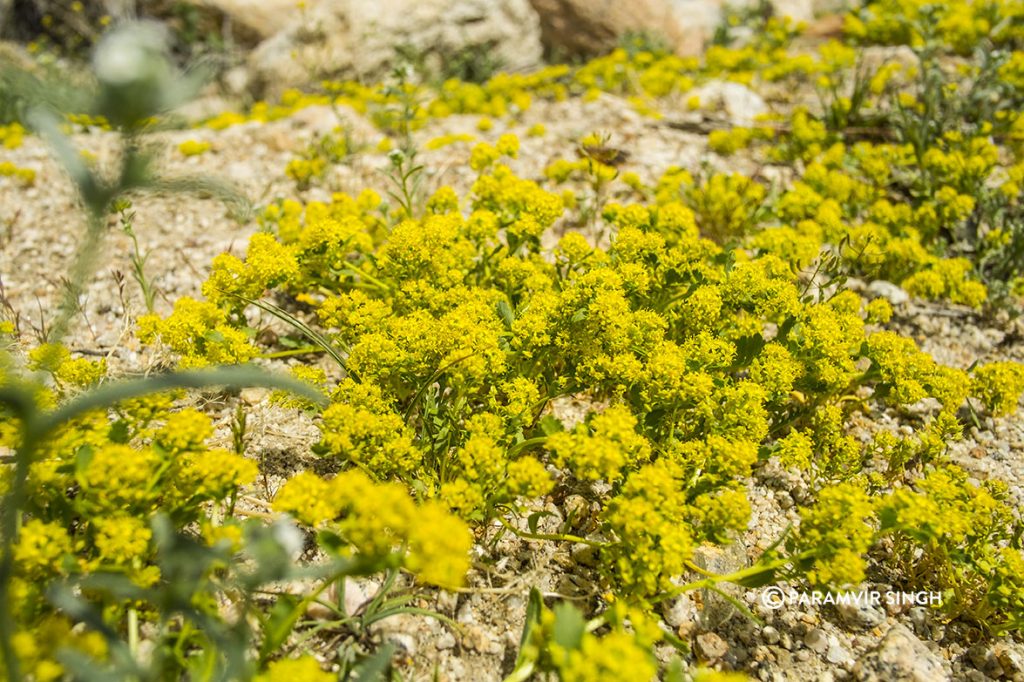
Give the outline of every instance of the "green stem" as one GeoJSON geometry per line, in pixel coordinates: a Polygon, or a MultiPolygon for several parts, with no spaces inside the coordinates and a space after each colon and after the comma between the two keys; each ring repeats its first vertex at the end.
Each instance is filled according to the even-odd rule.
{"type": "Polygon", "coordinates": [[[656,603],[670,599],[687,592],[699,589],[713,589],[720,583],[724,582],[735,583],[771,570],[777,569],[810,556],[813,552],[805,552],[797,556],[780,558],[765,564],[759,563],[732,573],[719,575],[711,573],[695,566],[691,562],[687,562],[687,567],[708,577],[703,579],[684,584],[652,598],[652,603],[656,603]]]}
{"type": "Polygon", "coordinates": [[[15,472],[8,491],[3,499],[0,529],[2,536],[2,553],[0,557],[0,648],[10,682],[16,682],[21,679],[18,660],[11,641],[15,633],[15,624],[11,613],[10,586],[14,568],[13,551],[17,541],[19,512],[22,507],[29,467],[38,446],[40,429],[34,404],[31,395],[24,391],[10,388],[0,393],[0,403],[7,404],[21,421],[22,431],[22,441],[16,451],[15,472]]]}
{"type": "Polygon", "coordinates": [[[68,277],[63,297],[58,309],[58,314],[48,335],[48,341],[57,343],[66,335],[71,318],[80,308],[79,300],[86,280],[95,270],[95,264],[105,231],[105,221],[99,213],[89,212],[84,238],[78,249],[68,277]]]}
{"type": "Polygon", "coordinates": [[[129,650],[133,658],[137,657],[139,642],[139,624],[138,613],[135,608],[130,608],[127,615],[128,621],[127,625],[128,633],[128,644],[129,650]]]}
{"type": "Polygon", "coordinates": [[[327,352],[323,348],[315,346],[307,346],[301,348],[262,354],[256,357],[263,359],[274,359],[302,355],[327,352]]]}
{"type": "Polygon", "coordinates": [[[544,444],[547,440],[549,436],[539,436],[523,440],[509,448],[507,457],[512,458],[524,451],[535,446],[544,444]]]}
{"type": "Polygon", "coordinates": [[[591,540],[577,536],[565,534],[555,534],[533,533],[522,531],[512,525],[505,519],[499,516],[497,520],[515,535],[521,539],[527,540],[550,541],[560,541],[578,543],[600,548],[609,546],[610,543],[591,540]]]}

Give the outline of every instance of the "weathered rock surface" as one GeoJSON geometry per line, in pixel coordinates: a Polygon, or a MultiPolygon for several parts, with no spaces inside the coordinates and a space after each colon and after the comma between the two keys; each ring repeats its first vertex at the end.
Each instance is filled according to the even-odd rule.
{"type": "Polygon", "coordinates": [[[707,37],[717,24],[719,9],[716,2],[704,0],[634,0],[630,2],[615,0],[529,0],[539,15],[545,49],[554,56],[592,56],[611,50],[618,44],[622,37],[630,33],[646,34],[651,37],[665,40],[678,55],[699,55],[707,37]]]}
{"type": "Polygon", "coordinates": [[[860,660],[854,668],[854,677],[863,682],[936,682],[949,679],[949,675],[943,668],[941,659],[934,653],[904,625],[895,625],[877,646],[860,660]]]}
{"type": "Polygon", "coordinates": [[[538,20],[527,0],[322,0],[295,16],[283,29],[257,47],[249,59],[255,89],[264,96],[272,96],[284,89],[328,78],[381,79],[395,64],[396,47],[417,60],[429,71],[436,74],[459,59],[471,56],[488,60],[509,72],[539,64],[542,54],[538,20]]]}
{"type": "MultiPolygon", "coordinates": [[[[626,34],[637,33],[665,41],[674,52],[682,56],[699,55],[723,21],[728,3],[723,0],[597,0],[529,0],[540,17],[545,49],[554,57],[593,56],[612,50],[626,34]]],[[[798,22],[812,22],[818,9],[816,0],[774,0],[770,3],[773,15],[788,16],[798,22]]],[[[758,4],[755,0],[730,4],[753,7],[758,4]]]]}
{"type": "Polygon", "coordinates": [[[269,38],[278,32],[303,11],[299,7],[300,3],[296,0],[194,0],[194,4],[219,12],[239,26],[249,30],[261,39],[269,38]]]}

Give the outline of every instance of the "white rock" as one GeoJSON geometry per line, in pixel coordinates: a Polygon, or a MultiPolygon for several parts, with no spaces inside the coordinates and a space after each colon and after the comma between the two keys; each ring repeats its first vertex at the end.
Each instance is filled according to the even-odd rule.
{"type": "Polygon", "coordinates": [[[896,306],[908,303],[910,299],[909,294],[903,289],[897,285],[883,280],[875,280],[870,283],[867,289],[869,296],[876,298],[880,297],[888,300],[892,305],[896,306]]]}
{"type": "Polygon", "coordinates": [[[880,608],[873,606],[863,600],[850,600],[837,603],[835,607],[841,621],[846,625],[854,628],[867,629],[875,627],[886,621],[886,615],[880,608]]]}
{"type": "Polygon", "coordinates": [[[666,623],[675,629],[685,624],[692,623],[697,619],[697,610],[692,600],[688,595],[683,594],[668,602],[663,608],[663,616],[666,623]]]}
{"type": "Polygon", "coordinates": [[[829,638],[829,645],[825,657],[828,662],[838,665],[848,664],[853,660],[850,652],[845,649],[834,636],[829,638]]]}

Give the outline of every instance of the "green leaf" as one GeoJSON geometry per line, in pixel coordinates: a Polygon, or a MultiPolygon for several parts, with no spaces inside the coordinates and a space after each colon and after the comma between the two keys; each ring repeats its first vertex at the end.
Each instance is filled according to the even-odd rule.
{"type": "Polygon", "coordinates": [[[757,616],[743,603],[735,597],[725,592],[716,586],[712,585],[706,588],[716,593],[729,603],[749,620],[760,626],[764,626],[764,622],[757,616]]]}
{"type": "Polygon", "coordinates": [[[208,388],[218,386],[228,386],[237,388],[255,386],[280,389],[294,393],[321,405],[327,402],[326,397],[308,384],[249,365],[175,372],[138,379],[105,384],[78,397],[42,417],[35,426],[36,435],[45,435],[66,423],[92,410],[104,409],[122,401],[177,388],[208,388]]]}
{"type": "Polygon", "coordinates": [[[543,603],[540,591],[534,587],[529,594],[523,630],[520,639],[520,648],[524,647],[529,640],[533,628],[540,623],[540,616],[543,609],[543,603]]]}
{"type": "Polygon", "coordinates": [[[511,330],[515,317],[515,315],[509,303],[505,300],[500,300],[496,307],[498,315],[504,322],[506,329],[511,330]]]}
{"type": "Polygon", "coordinates": [[[547,511],[538,511],[530,514],[527,518],[527,524],[531,533],[536,534],[537,532],[537,525],[540,519],[549,516],[554,516],[553,512],[547,511]]]}
{"type": "Polygon", "coordinates": [[[351,672],[352,678],[364,682],[372,682],[385,679],[385,675],[390,667],[395,651],[394,645],[386,644],[372,655],[359,663],[351,672]]]}
{"type": "Polygon", "coordinates": [[[581,644],[586,625],[583,615],[576,607],[568,603],[562,602],[555,606],[553,610],[555,617],[552,638],[556,643],[568,650],[578,649],[581,644]]]}
{"type": "Polygon", "coordinates": [[[538,425],[542,432],[546,436],[565,431],[564,425],[553,414],[548,414],[539,420],[538,425]]]}
{"type": "Polygon", "coordinates": [[[761,351],[766,344],[765,340],[761,334],[753,334],[748,336],[742,337],[736,341],[737,354],[734,363],[734,367],[747,367],[761,351]]]}
{"type": "Polygon", "coordinates": [[[777,571],[775,568],[771,568],[745,577],[735,581],[735,584],[748,588],[757,588],[769,584],[774,581],[777,571]]]}
{"type": "Polygon", "coordinates": [[[305,607],[305,602],[294,595],[282,594],[277,597],[277,601],[262,620],[262,630],[263,638],[259,650],[259,659],[261,664],[265,663],[285,642],[294,628],[305,607]]]}

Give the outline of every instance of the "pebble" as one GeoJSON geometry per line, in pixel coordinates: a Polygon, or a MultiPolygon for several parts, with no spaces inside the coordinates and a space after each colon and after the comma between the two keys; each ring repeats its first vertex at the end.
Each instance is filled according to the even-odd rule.
{"type": "Polygon", "coordinates": [[[974,666],[990,678],[997,678],[1001,677],[1005,674],[1002,666],[994,650],[982,644],[977,644],[969,647],[966,653],[967,657],[974,666]]]}
{"type": "Polygon", "coordinates": [[[838,665],[844,665],[852,662],[852,657],[849,651],[844,648],[834,636],[829,639],[829,645],[826,654],[826,660],[831,663],[838,665]]]}
{"type": "Polygon", "coordinates": [[[438,650],[444,650],[453,649],[456,645],[456,639],[451,632],[445,631],[436,639],[435,645],[438,650]]]}
{"type": "Polygon", "coordinates": [[[412,635],[404,632],[389,632],[383,635],[383,640],[393,644],[410,657],[415,657],[417,649],[416,640],[412,635]]]}
{"type": "Polygon", "coordinates": [[[780,640],[780,633],[774,626],[766,626],[761,630],[761,635],[765,642],[769,644],[777,644],[780,640]]]}
{"type": "Polygon", "coordinates": [[[729,650],[728,644],[719,635],[709,632],[698,635],[696,639],[696,646],[698,654],[704,659],[711,661],[722,658],[729,650]]]}
{"type": "Polygon", "coordinates": [[[835,607],[839,617],[843,624],[851,628],[860,629],[870,629],[882,624],[886,619],[885,613],[879,608],[870,604],[865,600],[849,600],[851,601],[837,603],[835,607]]]}
{"type": "Polygon", "coordinates": [[[916,633],[922,635],[927,633],[928,611],[925,607],[919,606],[915,606],[910,609],[908,615],[916,633]]]}
{"type": "Polygon", "coordinates": [[[829,644],[827,636],[824,631],[819,628],[813,628],[807,632],[803,640],[805,645],[815,652],[822,653],[827,649],[829,644]]]}

